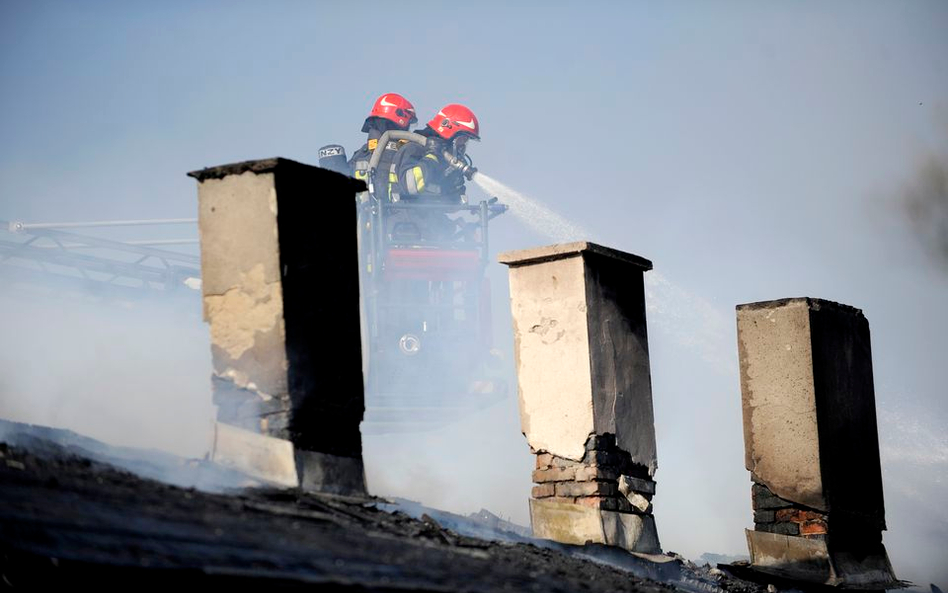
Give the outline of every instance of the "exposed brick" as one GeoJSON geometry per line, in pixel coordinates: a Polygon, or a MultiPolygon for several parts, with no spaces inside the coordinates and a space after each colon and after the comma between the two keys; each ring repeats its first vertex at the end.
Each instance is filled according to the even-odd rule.
{"type": "Polygon", "coordinates": [[[634,514],[645,514],[640,511],[630,504],[628,500],[622,497],[604,496],[582,496],[574,498],[576,504],[606,510],[634,514]]]}
{"type": "Polygon", "coordinates": [[[613,497],[591,496],[585,496],[575,498],[577,504],[605,510],[617,511],[619,506],[619,500],[613,497]]]}
{"type": "Polygon", "coordinates": [[[777,522],[770,524],[772,527],[771,532],[774,533],[786,535],[799,535],[799,524],[788,522],[777,522]]]}
{"type": "Polygon", "coordinates": [[[576,474],[577,468],[573,467],[567,468],[552,467],[548,469],[539,469],[534,471],[532,475],[533,482],[538,483],[553,482],[570,481],[574,479],[576,474]]]}
{"type": "Polygon", "coordinates": [[[631,455],[625,454],[625,460],[620,469],[620,473],[631,477],[651,481],[654,485],[654,482],[647,466],[631,462],[631,455]]]}
{"type": "Polygon", "coordinates": [[[532,489],[532,498],[541,498],[550,497],[554,495],[555,491],[554,484],[552,483],[547,483],[543,484],[535,485],[532,489]]]}
{"type": "Polygon", "coordinates": [[[544,469],[549,467],[552,465],[553,455],[549,453],[541,453],[536,456],[536,469],[544,469]]]}
{"type": "Polygon", "coordinates": [[[577,461],[556,456],[552,456],[551,466],[555,467],[564,468],[576,468],[581,467],[584,463],[577,461]]]}
{"type": "Polygon", "coordinates": [[[811,536],[812,535],[825,535],[828,531],[826,522],[821,520],[805,521],[799,525],[799,530],[801,535],[811,536]]]}
{"type": "Polygon", "coordinates": [[[826,517],[821,513],[808,510],[789,508],[791,509],[782,509],[775,512],[776,521],[780,522],[789,521],[787,522],[801,523],[809,521],[823,521],[826,517]]]}
{"type": "Polygon", "coordinates": [[[775,521],[789,521],[799,512],[798,509],[790,508],[786,508],[775,511],[775,521]]]}
{"type": "Polygon", "coordinates": [[[624,475],[619,478],[620,490],[623,490],[623,484],[624,482],[628,490],[634,492],[650,497],[655,494],[655,481],[649,480],[627,475],[624,475]]]}
{"type": "Polygon", "coordinates": [[[625,496],[637,513],[644,514],[650,514],[652,510],[652,504],[643,496],[635,492],[631,492],[625,496]]]}
{"type": "Polygon", "coordinates": [[[754,510],[764,510],[777,509],[791,507],[792,503],[776,496],[768,489],[764,486],[756,483],[752,485],[752,506],[754,510]]]}
{"type": "Polygon", "coordinates": [[[576,470],[575,480],[581,482],[594,480],[607,481],[617,481],[619,476],[618,472],[611,468],[596,466],[584,466],[576,470]]]}
{"type": "Polygon", "coordinates": [[[767,511],[762,510],[754,512],[754,523],[773,523],[775,520],[775,511],[767,511]]]}
{"type": "Polygon", "coordinates": [[[623,455],[622,455],[617,452],[595,450],[597,451],[588,451],[584,458],[584,462],[589,465],[610,466],[618,468],[622,466],[626,461],[623,455]]]}
{"type": "Polygon", "coordinates": [[[783,522],[785,523],[755,523],[755,529],[756,531],[787,535],[799,535],[799,525],[795,523],[783,522]]]}
{"type": "Polygon", "coordinates": [[[592,481],[590,482],[560,482],[555,485],[556,496],[574,497],[599,495],[610,496],[615,496],[619,493],[617,487],[614,483],[592,481]]]}

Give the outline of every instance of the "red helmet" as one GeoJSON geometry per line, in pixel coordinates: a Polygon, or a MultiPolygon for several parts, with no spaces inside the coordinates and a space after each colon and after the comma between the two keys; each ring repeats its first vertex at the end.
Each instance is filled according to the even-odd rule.
{"type": "Polygon", "coordinates": [[[399,94],[389,93],[381,96],[376,100],[362,130],[364,132],[368,132],[370,119],[376,117],[385,119],[394,123],[402,129],[406,129],[417,120],[414,107],[409,101],[399,94]]]}
{"type": "Polygon", "coordinates": [[[459,104],[449,104],[442,108],[438,113],[427,125],[443,139],[450,140],[460,133],[469,135],[475,139],[479,139],[479,123],[473,112],[468,108],[459,104]]]}

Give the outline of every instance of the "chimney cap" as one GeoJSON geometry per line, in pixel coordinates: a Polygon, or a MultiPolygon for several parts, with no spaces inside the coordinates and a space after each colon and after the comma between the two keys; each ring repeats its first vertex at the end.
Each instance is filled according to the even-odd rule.
{"type": "Polygon", "coordinates": [[[351,184],[353,193],[366,191],[365,183],[336,172],[281,157],[273,157],[273,158],[245,161],[200,169],[186,173],[188,176],[196,179],[200,182],[211,179],[219,179],[233,175],[238,175],[248,172],[257,174],[274,172],[278,170],[285,171],[305,171],[310,174],[336,176],[348,180],[351,184]]]}
{"type": "Polygon", "coordinates": [[[766,301],[762,301],[740,304],[736,305],[736,310],[739,311],[759,309],[774,309],[789,306],[796,304],[803,304],[811,310],[818,311],[825,309],[855,316],[864,317],[863,311],[856,307],[849,305],[824,299],[809,297],[791,297],[766,301]]]}
{"type": "Polygon", "coordinates": [[[499,254],[498,261],[503,264],[513,267],[528,265],[580,256],[585,253],[591,253],[619,260],[638,267],[645,271],[651,270],[653,266],[651,261],[636,255],[606,247],[586,241],[557,244],[541,247],[522,250],[510,251],[499,254]]]}

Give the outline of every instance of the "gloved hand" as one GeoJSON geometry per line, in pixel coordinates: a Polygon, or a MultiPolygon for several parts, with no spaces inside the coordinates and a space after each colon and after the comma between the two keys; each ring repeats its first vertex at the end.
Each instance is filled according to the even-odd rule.
{"type": "Polygon", "coordinates": [[[465,194],[465,179],[462,173],[459,170],[451,168],[446,174],[444,180],[441,184],[442,189],[442,193],[449,195],[465,194]]]}

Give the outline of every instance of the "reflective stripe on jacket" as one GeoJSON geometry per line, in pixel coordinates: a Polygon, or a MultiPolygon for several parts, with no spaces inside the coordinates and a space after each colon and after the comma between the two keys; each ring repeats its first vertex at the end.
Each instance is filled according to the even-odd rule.
{"type": "Polygon", "coordinates": [[[427,197],[438,198],[450,201],[459,201],[465,192],[463,177],[458,171],[446,163],[441,156],[415,143],[408,143],[400,149],[395,159],[394,166],[397,182],[397,191],[400,197],[427,197]]]}

